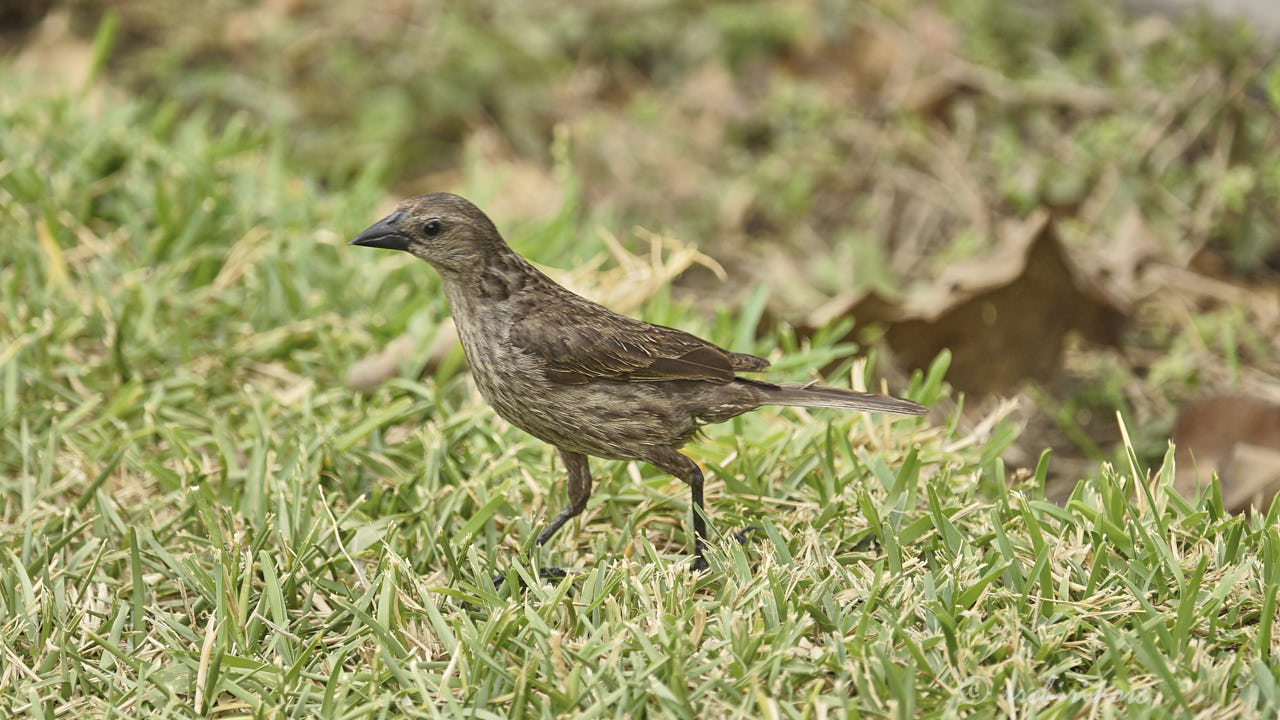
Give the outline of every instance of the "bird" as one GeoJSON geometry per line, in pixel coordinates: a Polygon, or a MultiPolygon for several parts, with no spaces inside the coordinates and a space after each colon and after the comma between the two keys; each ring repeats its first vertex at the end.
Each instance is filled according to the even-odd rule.
{"type": "Polygon", "coordinates": [[[694,571],[706,570],[707,516],[704,504],[704,476],[698,464],[680,451],[707,424],[722,422],[765,405],[839,409],[905,415],[925,415],[929,409],[911,400],[808,383],[772,382],[742,376],[767,371],[771,361],[754,355],[729,351],[687,332],[618,314],[559,285],[510,247],[489,217],[470,201],[451,193],[432,193],[405,199],[389,214],[350,240],[350,245],[405,251],[429,263],[438,272],[475,385],[496,413],[521,430],[555,447],[566,469],[568,504],[537,534],[537,546],[544,546],[568,521],[585,511],[592,488],[588,456],[610,460],[646,462],[688,484],[693,504],[694,571]]]}

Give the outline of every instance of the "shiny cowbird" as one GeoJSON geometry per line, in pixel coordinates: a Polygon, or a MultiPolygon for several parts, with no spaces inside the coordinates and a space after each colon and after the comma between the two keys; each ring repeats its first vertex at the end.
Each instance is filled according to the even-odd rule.
{"type": "Polygon", "coordinates": [[[435,193],[404,200],[392,213],[358,235],[350,244],[406,251],[430,263],[439,272],[472,374],[483,397],[507,421],[556,447],[568,472],[568,504],[536,538],[541,546],[567,522],[585,509],[591,490],[588,457],[645,461],[689,484],[694,507],[695,569],[705,569],[706,520],[703,504],[703,474],[697,464],[679,451],[705,424],[722,422],[764,405],[784,405],[912,415],[923,415],[928,409],[910,400],[810,384],[774,383],[739,376],[766,370],[770,363],[762,357],[728,351],[689,333],[619,315],[558,285],[508,246],[490,219],[472,203],[454,194],[435,193]]]}

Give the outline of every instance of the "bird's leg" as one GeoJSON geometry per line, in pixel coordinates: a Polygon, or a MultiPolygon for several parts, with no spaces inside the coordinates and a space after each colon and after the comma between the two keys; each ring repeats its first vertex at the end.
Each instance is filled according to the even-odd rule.
{"type": "Polygon", "coordinates": [[[690,485],[693,505],[693,521],[695,536],[695,559],[692,565],[695,571],[707,570],[708,564],[705,557],[705,541],[707,533],[703,493],[704,477],[699,467],[691,460],[692,467],[691,476],[686,482],[690,485]]]}
{"type": "Polygon", "coordinates": [[[705,542],[707,534],[706,514],[703,495],[704,477],[700,468],[693,460],[670,448],[661,448],[646,460],[652,464],[680,479],[690,486],[693,506],[693,523],[695,538],[695,557],[692,566],[695,571],[705,570],[708,566],[705,556],[705,542]]]}
{"type": "MultiPolygon", "coordinates": [[[[582,454],[559,449],[560,456],[566,468],[569,503],[537,537],[536,542],[538,546],[544,545],[566,522],[582,513],[586,506],[591,492],[592,483],[587,456],[582,454]]],[[[565,577],[567,573],[559,567],[549,566],[540,569],[540,577],[544,579],[560,579],[565,577]]]]}
{"type": "Polygon", "coordinates": [[[588,459],[586,455],[559,449],[560,455],[567,469],[569,503],[538,536],[536,541],[539,546],[543,545],[570,519],[580,514],[585,508],[591,492],[592,481],[589,471],[588,459]]]}
{"type": "MultiPolygon", "coordinates": [[[[588,459],[586,455],[559,449],[560,455],[567,469],[569,504],[537,536],[536,543],[540,547],[546,543],[566,522],[582,513],[585,508],[591,492],[592,481],[589,471],[588,459]]],[[[540,568],[539,576],[544,580],[558,580],[567,576],[566,570],[553,566],[540,568]]],[[[502,574],[494,578],[495,586],[499,585],[506,579],[502,574]]]]}

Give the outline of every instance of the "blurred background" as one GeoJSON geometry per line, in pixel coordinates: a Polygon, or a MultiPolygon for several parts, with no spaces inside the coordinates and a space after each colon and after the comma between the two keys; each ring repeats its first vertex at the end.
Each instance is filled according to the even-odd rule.
{"type": "MultiPolygon", "coordinates": [[[[1193,485],[1218,469],[1228,505],[1243,510],[1280,488],[1280,124],[1279,10],[1265,2],[1217,3],[1209,14],[1179,0],[1040,2],[1036,0],[904,0],[771,2],[639,0],[605,3],[397,0],[207,0],[25,0],[0,4],[0,39],[9,72],[84,91],[77,101],[109,107],[126,96],[159,108],[157,125],[180,117],[267,138],[274,163],[261,171],[295,173],[325,193],[354,188],[377,200],[322,217],[335,245],[403,196],[444,189],[466,194],[494,217],[512,244],[541,265],[598,268],[602,241],[643,257],[655,236],[701,253],[672,272],[673,297],[706,313],[756,313],[758,333],[833,334],[875,354],[877,371],[895,387],[946,351],[964,422],[980,423],[996,412],[1019,431],[1004,452],[1007,468],[1034,468],[1042,448],[1053,448],[1050,494],[1060,496],[1104,461],[1122,458],[1120,415],[1143,462],[1158,463],[1173,437],[1179,446],[1180,482],[1193,485]],[[583,228],[568,241],[529,245],[558,222],[583,228]]],[[[376,332],[378,344],[430,367],[450,362],[409,320],[392,318],[376,332]]],[[[374,385],[388,373],[362,365],[370,374],[349,382],[374,385]]],[[[289,242],[289,238],[262,234],[255,243],[289,242]]]]}

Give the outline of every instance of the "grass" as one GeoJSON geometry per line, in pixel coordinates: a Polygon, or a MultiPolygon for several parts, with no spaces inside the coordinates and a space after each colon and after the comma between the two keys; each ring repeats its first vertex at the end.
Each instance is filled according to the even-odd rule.
{"type": "MultiPolygon", "coordinates": [[[[1187,501],[1172,490],[1172,454],[1159,468],[1105,465],[1060,507],[1041,498],[1048,459],[1010,484],[999,455],[1015,434],[996,414],[974,431],[958,431],[956,419],[916,420],[768,409],[714,428],[689,451],[707,468],[714,539],[711,574],[688,573],[689,509],[685,487],[646,466],[592,461],[599,487],[585,514],[539,556],[531,538],[563,502],[554,451],[494,417],[453,362],[420,381],[410,372],[366,396],[344,388],[349,364],[406,330],[426,338],[447,312],[436,278],[422,263],[349,251],[341,242],[376,217],[386,177],[377,166],[337,191],[290,170],[281,134],[135,101],[42,93],[6,71],[0,104],[0,712],[6,717],[577,717],[767,718],[1110,715],[1248,717],[1280,706],[1273,623],[1280,567],[1276,517],[1226,515],[1216,484],[1187,501]],[[530,569],[548,562],[576,571],[560,584],[533,583],[530,569]],[[764,536],[742,548],[727,533],[757,523],[764,536]],[[526,589],[491,581],[499,572],[528,579],[526,589]]],[[[800,344],[785,328],[757,338],[761,291],[741,311],[705,318],[659,292],[639,310],[644,317],[689,328],[740,351],[786,350],[775,377],[796,379],[835,360],[834,383],[868,378],[835,326],[800,344]]],[[[604,254],[591,217],[571,197],[556,218],[506,229],[515,246],[537,261],[556,261],[555,247],[604,254]]],[[[928,404],[946,396],[944,356],[905,391],[928,404]]],[[[471,194],[490,192],[476,175],[471,194]]]]}

